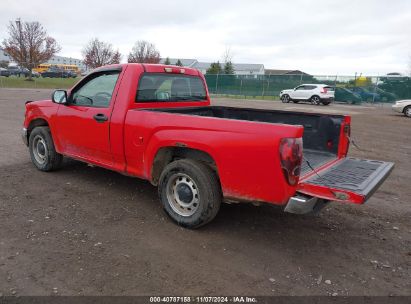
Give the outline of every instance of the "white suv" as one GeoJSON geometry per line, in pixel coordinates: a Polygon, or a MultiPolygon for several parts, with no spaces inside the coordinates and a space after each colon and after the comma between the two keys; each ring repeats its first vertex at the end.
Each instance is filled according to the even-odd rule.
{"type": "Polygon", "coordinates": [[[328,85],[322,84],[303,84],[293,89],[284,90],[280,92],[280,98],[283,103],[288,103],[292,101],[297,104],[300,101],[307,101],[313,104],[317,105],[321,104],[328,105],[334,100],[334,96],[335,92],[334,88],[328,85]]]}

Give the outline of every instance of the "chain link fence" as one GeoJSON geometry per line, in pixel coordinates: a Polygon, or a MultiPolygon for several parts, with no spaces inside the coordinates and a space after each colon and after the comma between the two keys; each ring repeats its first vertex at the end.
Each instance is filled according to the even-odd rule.
{"type": "Polygon", "coordinates": [[[302,84],[326,84],[335,88],[335,101],[354,104],[359,104],[363,102],[382,103],[393,103],[397,100],[406,99],[411,99],[411,77],[394,75],[390,76],[316,76],[304,74],[292,75],[221,75],[207,74],[205,77],[210,93],[214,95],[236,98],[278,100],[281,91],[285,89],[292,89],[302,84]]]}
{"type": "MultiPolygon", "coordinates": [[[[335,88],[335,101],[353,104],[359,104],[364,102],[379,103],[393,103],[397,100],[406,99],[411,99],[411,77],[394,75],[389,76],[314,76],[305,74],[291,75],[222,75],[206,74],[205,76],[210,94],[221,96],[234,98],[279,100],[280,92],[285,89],[292,89],[302,84],[326,84],[335,88]]],[[[80,78],[33,78],[33,81],[23,81],[24,77],[10,76],[11,77],[0,76],[0,88],[14,87],[17,88],[68,88],[74,85],[80,78]]]]}

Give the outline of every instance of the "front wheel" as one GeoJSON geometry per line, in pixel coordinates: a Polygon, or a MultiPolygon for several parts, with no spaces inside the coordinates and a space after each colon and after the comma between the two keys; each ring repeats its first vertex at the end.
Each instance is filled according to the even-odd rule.
{"type": "Polygon", "coordinates": [[[407,106],[404,110],[404,115],[410,118],[411,118],[411,106],[407,106]]]}
{"type": "Polygon", "coordinates": [[[210,167],[197,161],[186,159],[175,161],[166,166],[160,177],[159,186],[159,196],[165,211],[177,224],[187,228],[197,228],[211,221],[218,214],[222,199],[221,187],[216,174],[210,167]]]}
{"type": "Polygon", "coordinates": [[[51,136],[50,129],[47,127],[37,127],[32,130],[29,139],[29,148],[31,159],[33,163],[39,170],[47,172],[55,170],[60,168],[62,164],[63,158],[61,154],[57,153],[55,149],[53,140],[51,136]]]}

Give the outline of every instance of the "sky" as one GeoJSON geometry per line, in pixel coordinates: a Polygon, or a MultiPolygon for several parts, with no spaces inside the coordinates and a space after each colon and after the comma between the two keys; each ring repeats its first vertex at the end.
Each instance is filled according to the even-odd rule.
{"type": "Polygon", "coordinates": [[[262,63],[266,68],[299,70],[318,75],[352,75],[356,73],[371,75],[383,75],[390,72],[410,73],[411,56],[411,0],[289,0],[285,1],[271,0],[209,0],[203,1],[171,0],[118,0],[114,1],[76,0],[63,1],[53,0],[0,0],[0,42],[7,38],[7,23],[19,17],[24,21],[39,21],[47,30],[49,35],[56,39],[62,48],[58,55],[82,59],[81,52],[85,44],[94,37],[110,43],[122,53],[124,62],[136,40],[146,40],[155,44],[162,57],[179,58],[192,58],[202,61],[221,61],[226,49],[230,49],[233,63],[262,63]]]}

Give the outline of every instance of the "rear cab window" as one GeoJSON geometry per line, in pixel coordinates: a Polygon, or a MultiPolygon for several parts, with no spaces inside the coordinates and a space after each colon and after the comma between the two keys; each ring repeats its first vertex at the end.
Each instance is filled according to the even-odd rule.
{"type": "Polygon", "coordinates": [[[154,73],[144,73],[139,82],[136,97],[136,102],[167,102],[190,101],[207,101],[207,96],[205,86],[203,80],[197,76],[193,76],[176,74],[154,73]]]}

